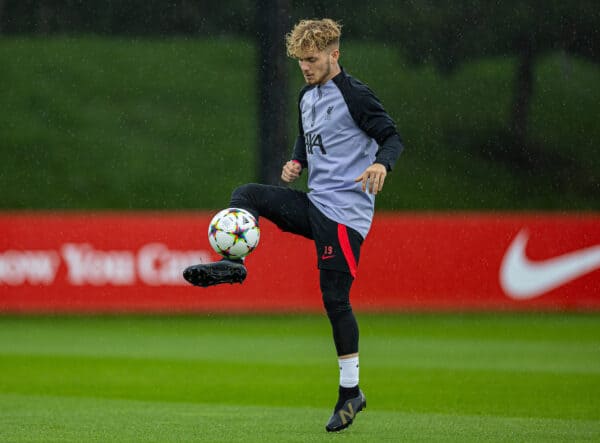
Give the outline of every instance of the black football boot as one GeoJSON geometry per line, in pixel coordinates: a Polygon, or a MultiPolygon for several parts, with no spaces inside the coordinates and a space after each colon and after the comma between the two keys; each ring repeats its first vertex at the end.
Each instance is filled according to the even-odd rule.
{"type": "Polygon", "coordinates": [[[326,430],[329,432],[336,432],[344,429],[351,425],[357,413],[366,408],[366,399],[362,391],[358,388],[358,395],[354,397],[347,399],[344,401],[340,399],[337,404],[333,414],[326,425],[326,430]]]}
{"type": "Polygon", "coordinates": [[[221,261],[210,263],[194,265],[189,267],[184,270],[183,275],[184,279],[193,285],[204,287],[225,283],[242,283],[246,277],[247,271],[242,261],[235,261],[226,259],[222,259],[221,261]]]}

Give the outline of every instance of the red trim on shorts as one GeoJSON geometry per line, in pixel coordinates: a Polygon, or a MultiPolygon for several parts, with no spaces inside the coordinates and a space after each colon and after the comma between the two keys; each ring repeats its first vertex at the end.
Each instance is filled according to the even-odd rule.
{"type": "Polygon", "coordinates": [[[338,224],[338,240],[347,263],[349,267],[350,273],[354,279],[356,278],[357,268],[356,262],[351,246],[346,226],[342,224],[338,224]]]}

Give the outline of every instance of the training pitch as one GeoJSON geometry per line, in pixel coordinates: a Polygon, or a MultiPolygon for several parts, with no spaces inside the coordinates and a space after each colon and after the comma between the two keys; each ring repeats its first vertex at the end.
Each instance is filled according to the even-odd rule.
{"type": "Polygon", "coordinates": [[[358,313],[361,330],[361,385],[368,399],[368,408],[357,416],[352,427],[338,434],[328,434],[323,430],[337,396],[338,369],[326,316],[168,316],[0,317],[0,441],[126,441],[221,441],[225,442],[396,441],[600,441],[600,314],[437,314],[369,315],[358,313]]]}

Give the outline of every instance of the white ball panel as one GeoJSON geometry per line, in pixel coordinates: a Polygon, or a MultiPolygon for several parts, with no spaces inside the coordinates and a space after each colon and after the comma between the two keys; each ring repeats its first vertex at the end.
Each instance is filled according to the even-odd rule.
{"type": "Polygon", "coordinates": [[[216,225],[217,229],[227,232],[231,233],[236,232],[238,227],[237,218],[232,214],[228,214],[223,217],[217,221],[216,225]]]}
{"type": "Polygon", "coordinates": [[[240,239],[230,248],[229,247],[228,254],[233,258],[240,258],[246,255],[250,252],[250,250],[248,246],[244,240],[240,239]]]}
{"type": "Polygon", "coordinates": [[[216,243],[220,249],[224,251],[232,247],[234,244],[237,236],[226,232],[218,231],[215,234],[215,239],[216,243]]]}
{"type": "Polygon", "coordinates": [[[245,232],[244,236],[249,247],[254,248],[258,245],[260,234],[259,228],[255,226],[250,229],[246,232],[245,232]]]}

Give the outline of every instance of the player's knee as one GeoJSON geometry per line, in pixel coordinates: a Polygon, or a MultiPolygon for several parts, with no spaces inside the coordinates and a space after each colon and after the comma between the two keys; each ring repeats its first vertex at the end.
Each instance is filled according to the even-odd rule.
{"type": "Polygon", "coordinates": [[[234,189],[232,193],[231,200],[234,201],[251,201],[254,195],[256,195],[260,185],[253,183],[249,183],[251,184],[246,184],[238,187],[234,189]]]}
{"type": "Polygon", "coordinates": [[[323,294],[323,302],[325,309],[327,313],[330,318],[338,316],[346,312],[352,311],[351,305],[348,299],[344,299],[337,297],[332,297],[326,294],[323,294]]]}
{"type": "Polygon", "coordinates": [[[342,272],[327,270],[321,270],[320,275],[320,281],[323,303],[328,315],[334,317],[352,310],[349,298],[350,289],[352,282],[352,278],[349,274],[342,272]]]}
{"type": "Polygon", "coordinates": [[[253,183],[250,184],[246,184],[238,187],[233,191],[230,202],[230,207],[245,209],[251,213],[255,218],[258,223],[261,210],[261,201],[265,199],[261,195],[261,185],[253,183]]]}

